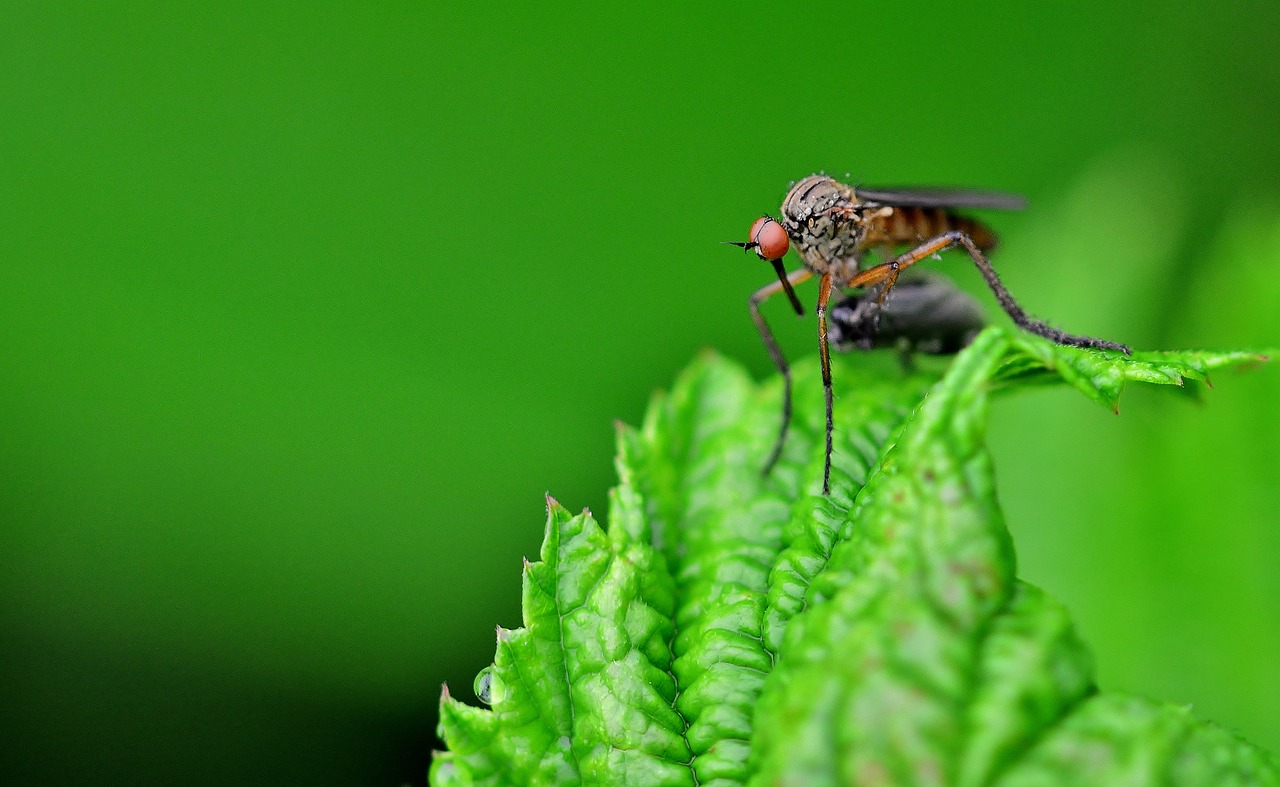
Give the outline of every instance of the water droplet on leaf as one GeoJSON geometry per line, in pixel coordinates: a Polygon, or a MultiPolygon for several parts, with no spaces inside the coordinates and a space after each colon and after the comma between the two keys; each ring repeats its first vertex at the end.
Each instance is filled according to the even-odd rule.
{"type": "Polygon", "coordinates": [[[484,704],[489,705],[502,700],[505,695],[505,685],[496,673],[495,668],[491,665],[478,673],[474,683],[474,690],[477,697],[484,704]]]}

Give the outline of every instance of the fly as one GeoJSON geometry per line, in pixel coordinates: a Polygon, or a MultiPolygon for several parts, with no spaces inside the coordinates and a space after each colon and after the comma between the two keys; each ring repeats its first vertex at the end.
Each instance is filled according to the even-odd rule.
{"type": "MultiPolygon", "coordinates": [[[[781,430],[763,470],[767,475],[780,457],[792,413],[790,368],[759,308],[762,301],[784,291],[798,316],[805,313],[793,286],[815,276],[820,277],[817,309],[819,342],[826,415],[826,431],[823,494],[829,494],[833,427],[828,308],[833,290],[868,289],[853,300],[860,310],[855,342],[863,346],[874,345],[877,326],[886,313],[886,302],[904,269],[957,246],[967,253],[1004,311],[1022,329],[1064,345],[1130,353],[1126,345],[1064,332],[1027,315],[1003,284],[985,254],[996,246],[996,234],[985,224],[955,211],[968,208],[1021,210],[1026,201],[1018,195],[960,189],[924,188],[876,189],[850,186],[818,173],[795,183],[782,202],[780,220],[764,215],[751,224],[747,242],[733,244],[752,251],[772,265],[779,279],[755,292],[748,301],[751,314],[769,354],[785,380],[781,430]],[[793,244],[804,266],[787,274],[781,259],[793,244]],[[863,256],[877,249],[888,262],[863,268],[863,256]],[[908,250],[894,257],[893,250],[908,246],[908,250]]],[[[912,320],[918,324],[928,318],[918,313],[912,320]]]]}

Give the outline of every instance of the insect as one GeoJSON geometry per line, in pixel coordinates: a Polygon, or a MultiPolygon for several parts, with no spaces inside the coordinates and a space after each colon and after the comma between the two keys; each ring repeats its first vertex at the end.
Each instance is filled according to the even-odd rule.
{"type": "Polygon", "coordinates": [[[826,429],[823,494],[829,494],[833,427],[828,308],[833,290],[867,289],[854,306],[862,308],[858,331],[866,333],[853,341],[873,345],[876,325],[903,270],[957,246],[967,252],[1004,311],[1022,329],[1065,345],[1130,353],[1123,344],[1067,333],[1028,316],[1002,283],[985,254],[996,246],[996,236],[989,226],[955,211],[970,208],[1020,210],[1026,202],[1017,195],[961,189],[852,187],[820,173],[794,183],[784,199],[779,220],[765,214],[752,223],[747,242],[732,242],[771,264],[779,279],[757,290],[749,299],[750,312],[768,352],[784,379],[783,411],[780,432],[763,470],[767,474],[777,462],[785,442],[792,409],[790,369],[759,307],[763,300],[783,291],[795,312],[803,317],[804,309],[793,287],[814,276],[820,277],[817,308],[819,344],[826,413],[826,429]],[[781,260],[793,244],[804,266],[788,274],[781,260]],[[874,249],[887,261],[864,269],[863,258],[874,249]],[[905,245],[909,250],[894,257],[893,251],[905,245]]]}

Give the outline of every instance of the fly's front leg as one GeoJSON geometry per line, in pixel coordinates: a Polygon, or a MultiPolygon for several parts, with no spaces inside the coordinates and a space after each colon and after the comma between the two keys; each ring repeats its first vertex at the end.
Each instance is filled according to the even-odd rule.
{"type": "Polygon", "coordinates": [[[829,344],[827,332],[827,310],[832,288],[832,275],[828,273],[823,275],[820,284],[817,309],[820,357],[824,390],[825,412],[825,446],[822,493],[828,496],[830,489],[830,479],[833,425],[833,399],[829,344]]]}
{"type": "Polygon", "coordinates": [[[950,248],[960,246],[968,253],[1002,308],[1021,329],[1044,337],[1059,344],[1087,348],[1113,350],[1129,354],[1129,348],[1122,344],[1085,336],[1070,334],[1028,316],[1000,280],[990,262],[967,234],[959,231],[949,231],[924,242],[891,262],[871,268],[856,275],[849,283],[850,288],[882,284],[882,289],[877,301],[882,302],[897,279],[901,270],[950,248]]]}
{"type": "MultiPolygon", "coordinates": [[[[764,466],[762,473],[768,475],[780,457],[789,425],[792,409],[792,380],[789,366],[768,325],[759,307],[763,301],[785,289],[781,280],[770,283],[757,291],[749,298],[749,306],[753,320],[772,360],[783,377],[784,389],[781,427],[773,448],[764,466]]],[[[786,281],[793,286],[809,279],[813,275],[808,269],[800,269],[788,275],[786,281]]]]}

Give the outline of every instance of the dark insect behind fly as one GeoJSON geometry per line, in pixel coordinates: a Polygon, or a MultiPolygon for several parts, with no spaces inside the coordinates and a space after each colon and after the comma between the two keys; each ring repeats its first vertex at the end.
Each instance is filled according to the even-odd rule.
{"type": "MultiPolygon", "coordinates": [[[[794,184],[782,202],[780,219],[762,215],[750,227],[747,242],[733,242],[771,264],[779,280],[756,291],[748,301],[751,314],[769,354],[784,379],[782,424],[775,445],[763,468],[767,475],[782,453],[791,414],[791,371],[759,307],[771,295],[784,291],[798,316],[805,312],[793,286],[817,275],[820,279],[817,310],[819,343],[826,413],[826,435],[822,494],[829,494],[833,427],[830,346],[837,332],[841,349],[846,340],[856,346],[877,346],[908,337],[908,328],[954,339],[957,332],[943,327],[950,318],[934,316],[938,307],[957,302],[944,297],[933,305],[901,306],[896,317],[888,305],[903,270],[954,247],[964,249],[1003,309],[1020,328],[1064,345],[1129,354],[1128,347],[1114,342],[1067,333],[1028,316],[1000,280],[985,253],[996,247],[996,234],[986,225],[957,211],[967,209],[1020,210],[1026,203],[1017,195],[961,189],[927,188],[880,189],[849,186],[819,173],[794,184]],[[849,309],[847,321],[837,327],[828,311],[833,289],[865,291],[835,305],[849,309]],[[788,274],[781,260],[792,245],[804,266],[788,274]],[[886,262],[863,268],[866,253],[875,249],[886,262]]],[[[926,285],[925,295],[947,295],[933,285],[926,285]]]]}
{"type": "Polygon", "coordinates": [[[977,300],[942,275],[929,275],[917,278],[903,278],[897,285],[891,298],[876,306],[877,291],[870,290],[848,295],[830,307],[827,337],[833,350],[843,352],[880,348],[898,348],[908,360],[913,352],[931,355],[953,355],[969,344],[986,323],[985,316],[977,300]]]}

